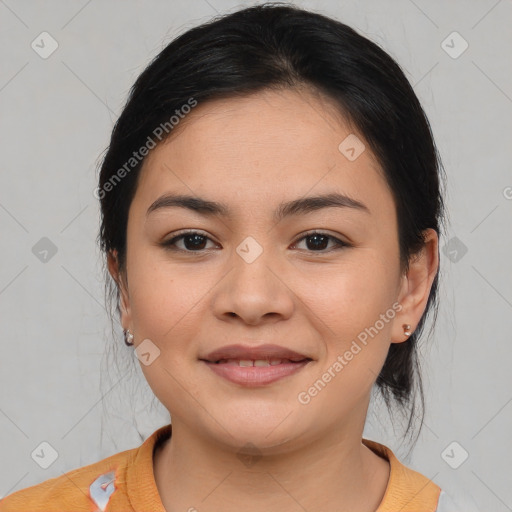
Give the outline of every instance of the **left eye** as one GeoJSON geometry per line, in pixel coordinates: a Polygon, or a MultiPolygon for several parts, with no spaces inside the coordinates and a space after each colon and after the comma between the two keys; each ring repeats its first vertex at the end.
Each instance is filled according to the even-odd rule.
{"type": "Polygon", "coordinates": [[[349,246],[350,245],[332,236],[325,233],[319,232],[310,232],[304,236],[294,243],[294,247],[299,242],[305,239],[306,245],[308,250],[312,250],[314,252],[330,252],[329,250],[325,251],[325,250],[328,245],[329,241],[332,241],[334,245],[331,250],[349,246]]]}

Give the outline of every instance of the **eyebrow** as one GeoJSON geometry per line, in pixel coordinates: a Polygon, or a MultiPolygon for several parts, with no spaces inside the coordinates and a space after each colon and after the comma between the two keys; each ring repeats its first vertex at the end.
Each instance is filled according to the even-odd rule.
{"type": "MultiPolygon", "coordinates": [[[[364,204],[346,195],[338,193],[331,193],[329,194],[306,197],[282,203],[278,206],[274,213],[274,221],[278,222],[285,217],[306,214],[320,209],[333,207],[344,208],[349,208],[366,213],[371,214],[369,208],[364,204]]],[[[222,203],[188,195],[172,194],[166,194],[155,200],[149,207],[146,213],[146,216],[155,211],[161,209],[173,207],[179,207],[191,210],[200,214],[208,216],[219,216],[230,217],[230,211],[228,206],[222,203]]]]}

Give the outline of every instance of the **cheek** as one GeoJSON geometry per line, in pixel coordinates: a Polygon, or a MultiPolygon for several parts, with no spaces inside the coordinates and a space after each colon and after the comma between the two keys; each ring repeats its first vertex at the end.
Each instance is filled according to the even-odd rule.
{"type": "Polygon", "coordinates": [[[396,313],[395,297],[391,291],[395,286],[396,274],[387,266],[385,262],[373,256],[377,253],[368,250],[363,258],[363,252],[359,253],[357,263],[351,262],[339,267],[337,271],[315,276],[315,286],[311,286],[311,279],[305,279],[301,285],[301,296],[314,313],[311,318],[322,338],[325,349],[325,356],[319,365],[318,376],[323,380],[331,382],[329,389],[318,402],[331,400],[338,393],[343,393],[347,402],[347,406],[371,388],[384,363],[389,348],[392,323],[396,313]]]}
{"type": "Polygon", "coordinates": [[[164,406],[178,415],[184,414],[191,405],[184,395],[184,387],[195,396],[198,391],[194,382],[190,380],[190,370],[189,363],[195,363],[197,347],[193,344],[197,337],[204,311],[201,315],[201,298],[206,295],[205,282],[196,273],[185,271],[162,261],[155,261],[154,256],[152,262],[149,257],[137,259],[129,270],[130,288],[130,300],[133,323],[137,342],[148,338],[157,348],[158,356],[150,364],[145,365],[142,358],[140,362],[141,369],[152,391],[164,406]]]}
{"type": "Polygon", "coordinates": [[[350,412],[365,402],[381,370],[389,350],[391,323],[395,313],[384,277],[378,282],[367,273],[354,273],[339,276],[335,281],[325,282],[327,292],[323,293],[315,292],[315,296],[311,298],[312,304],[316,304],[315,312],[322,321],[315,320],[325,346],[325,353],[316,368],[313,376],[305,383],[297,397],[300,409],[305,403],[311,416],[325,415],[327,410],[330,420],[337,422],[350,416],[350,412]]]}
{"type": "Polygon", "coordinates": [[[393,306],[394,296],[392,292],[396,287],[396,276],[384,262],[374,257],[373,258],[368,250],[366,259],[361,251],[352,262],[348,257],[341,265],[311,272],[303,272],[300,278],[295,278],[293,282],[293,289],[301,299],[325,324],[323,329],[333,338],[339,337],[340,342],[375,323],[380,317],[380,313],[384,313],[393,306]]]}
{"type": "Polygon", "coordinates": [[[130,302],[135,331],[142,337],[149,338],[162,348],[172,344],[173,346],[187,344],[195,329],[198,324],[198,318],[201,307],[201,299],[207,295],[208,287],[208,282],[201,278],[201,274],[184,268],[173,265],[152,250],[133,259],[133,264],[128,269],[130,292],[130,302]]]}

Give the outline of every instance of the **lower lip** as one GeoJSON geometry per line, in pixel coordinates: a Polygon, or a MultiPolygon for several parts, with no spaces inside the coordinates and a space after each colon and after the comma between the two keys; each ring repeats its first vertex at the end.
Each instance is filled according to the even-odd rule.
{"type": "Polygon", "coordinates": [[[308,364],[312,360],[305,360],[305,361],[293,363],[284,363],[276,365],[264,366],[254,366],[246,367],[203,361],[214,373],[234,383],[249,387],[257,387],[266,385],[297,373],[308,364]]]}

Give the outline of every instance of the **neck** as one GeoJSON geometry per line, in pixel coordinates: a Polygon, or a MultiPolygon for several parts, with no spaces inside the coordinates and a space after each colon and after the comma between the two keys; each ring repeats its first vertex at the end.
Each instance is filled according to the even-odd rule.
{"type": "Polygon", "coordinates": [[[375,512],[385,492],[389,478],[389,463],[361,443],[362,430],[349,433],[339,428],[326,432],[316,440],[298,448],[282,450],[280,454],[256,452],[243,455],[202,437],[178,420],[173,419],[172,436],[154,453],[154,470],[156,483],[164,508],[169,512],[179,510],[222,512],[239,511],[241,507],[248,512],[261,512],[271,510],[295,511],[304,510],[322,510],[326,512],[375,512]]]}

